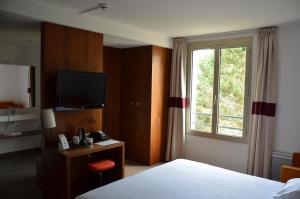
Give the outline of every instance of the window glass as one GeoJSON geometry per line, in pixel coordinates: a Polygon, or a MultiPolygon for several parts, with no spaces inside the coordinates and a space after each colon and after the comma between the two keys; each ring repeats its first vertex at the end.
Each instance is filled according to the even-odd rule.
{"type": "Polygon", "coordinates": [[[225,48],[221,49],[220,58],[219,82],[218,113],[218,133],[224,135],[234,136],[238,137],[242,137],[243,133],[243,126],[244,104],[245,87],[246,67],[246,47],[239,47],[237,48],[225,48]]]}
{"type": "Polygon", "coordinates": [[[214,66],[215,58],[214,60],[215,53],[215,49],[203,49],[199,50],[192,51],[192,88],[191,111],[191,129],[197,130],[202,132],[211,133],[212,129],[212,123],[213,103],[212,99],[213,99],[214,75],[214,66]]]}

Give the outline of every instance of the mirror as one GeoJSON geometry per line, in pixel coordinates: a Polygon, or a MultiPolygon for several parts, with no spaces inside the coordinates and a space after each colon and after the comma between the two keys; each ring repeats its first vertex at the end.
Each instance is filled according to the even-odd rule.
{"type": "Polygon", "coordinates": [[[7,109],[14,108],[12,109],[21,108],[28,108],[35,107],[35,67],[31,66],[26,66],[6,64],[0,64],[0,109],[7,109]]]}

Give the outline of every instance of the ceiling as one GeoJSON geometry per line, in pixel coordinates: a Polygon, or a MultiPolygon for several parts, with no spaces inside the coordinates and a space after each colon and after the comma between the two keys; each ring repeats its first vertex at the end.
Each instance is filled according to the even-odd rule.
{"type": "MultiPolygon", "coordinates": [[[[11,13],[0,11],[0,44],[13,45],[29,46],[40,47],[40,26],[41,20],[39,20],[28,17],[11,13]]],[[[104,45],[119,48],[126,48],[146,45],[150,45],[147,43],[141,42],[124,38],[111,35],[107,34],[104,34],[104,45]]]]}
{"type": "Polygon", "coordinates": [[[300,0],[183,0],[94,0],[39,0],[77,12],[96,6],[100,3],[108,3],[111,7],[105,11],[99,9],[83,15],[91,15],[128,25],[128,26],[137,27],[148,31],[158,33],[170,37],[187,36],[208,34],[249,29],[265,26],[278,25],[289,22],[300,20],[300,0]]]}
{"type": "MultiPolygon", "coordinates": [[[[104,45],[113,47],[122,48],[145,45],[157,45],[172,48],[172,38],[176,37],[204,35],[251,29],[266,26],[287,24],[295,21],[300,22],[300,0],[83,0],[26,0],[21,1],[17,0],[0,0],[0,10],[5,11],[4,14],[0,12],[0,28],[5,28],[18,27],[28,31],[24,34],[24,39],[28,41],[33,40],[25,37],[26,35],[30,36],[28,29],[36,31],[41,21],[47,21],[64,25],[102,33],[104,34],[104,45]],[[100,9],[84,14],[78,14],[82,11],[98,5],[100,3],[108,3],[110,8],[104,11],[100,9]]],[[[13,37],[8,33],[4,33],[6,36],[0,35],[0,40],[8,40],[13,37]]]]}

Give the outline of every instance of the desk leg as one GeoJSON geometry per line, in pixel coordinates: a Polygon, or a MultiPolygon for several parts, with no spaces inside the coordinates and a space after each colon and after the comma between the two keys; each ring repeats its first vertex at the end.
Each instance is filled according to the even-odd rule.
{"type": "Polygon", "coordinates": [[[66,158],[66,197],[67,199],[71,199],[71,180],[70,177],[71,179],[70,171],[71,173],[70,169],[71,171],[70,164],[70,159],[68,158],[66,158]]]}
{"type": "Polygon", "coordinates": [[[125,153],[124,146],[122,146],[115,149],[117,150],[116,155],[116,161],[115,159],[117,166],[117,180],[124,178],[124,174],[125,158],[125,153]]]}
{"type": "Polygon", "coordinates": [[[125,174],[124,170],[125,164],[125,145],[124,145],[120,148],[122,148],[122,178],[124,178],[125,174]]]}

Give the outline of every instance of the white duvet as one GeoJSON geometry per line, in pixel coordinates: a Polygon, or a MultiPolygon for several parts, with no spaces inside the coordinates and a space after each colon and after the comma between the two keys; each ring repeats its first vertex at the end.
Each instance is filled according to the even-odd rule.
{"type": "Polygon", "coordinates": [[[182,159],[178,159],[138,174],[115,182],[88,192],[82,195],[77,197],[77,199],[163,199],[271,199],[275,194],[283,185],[282,183],[265,179],[247,175],[197,162],[182,159]]]}

